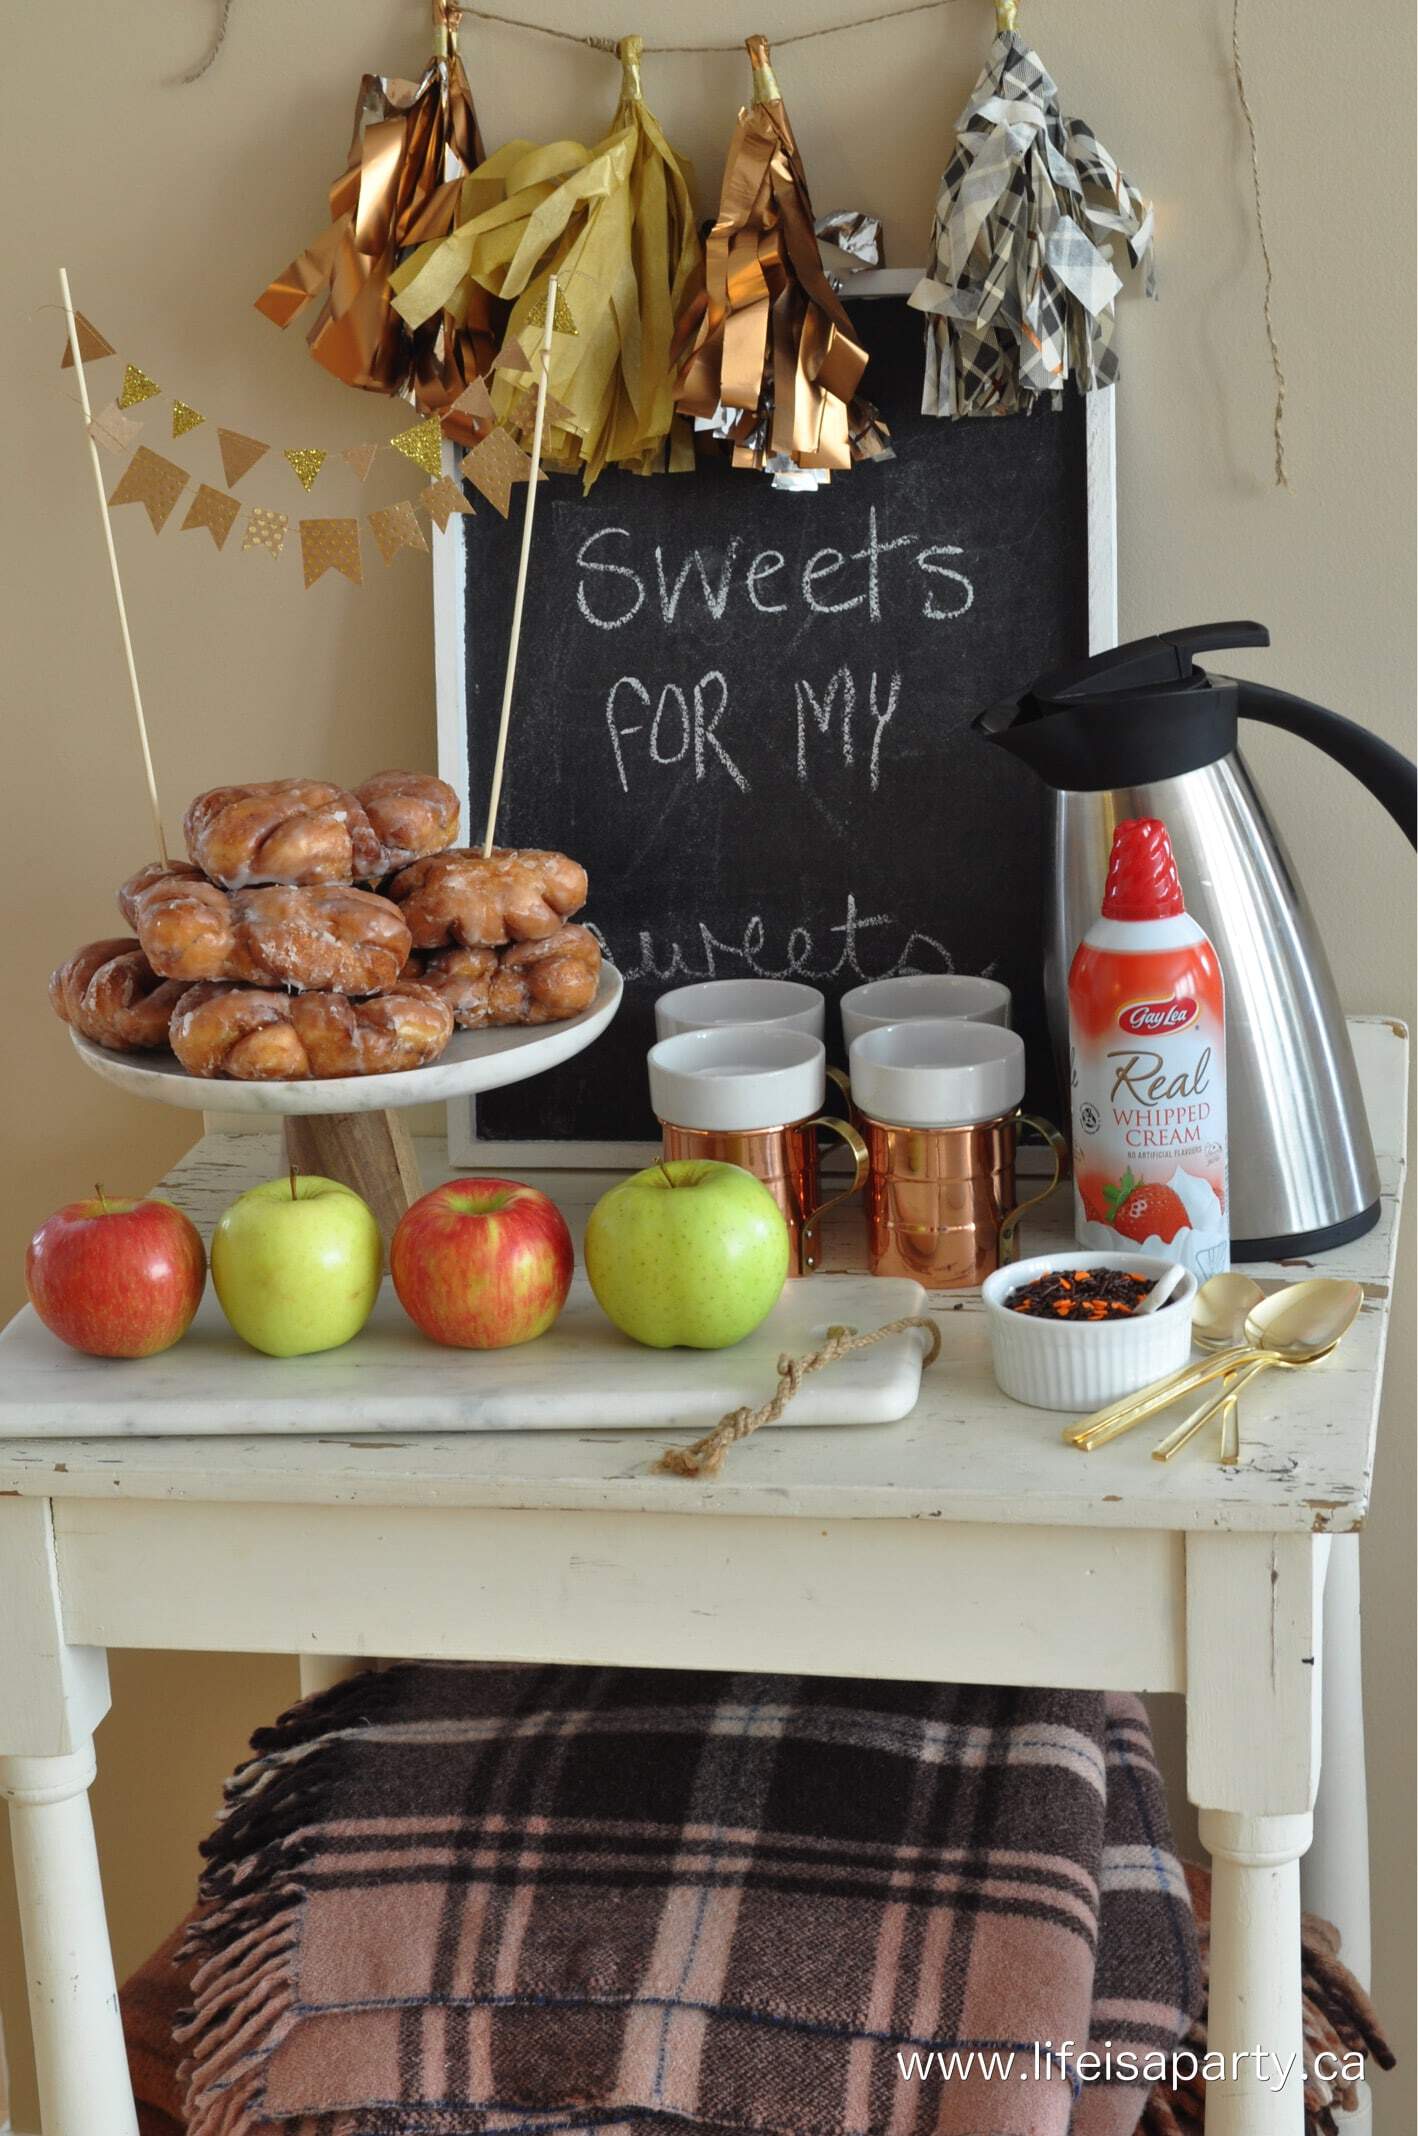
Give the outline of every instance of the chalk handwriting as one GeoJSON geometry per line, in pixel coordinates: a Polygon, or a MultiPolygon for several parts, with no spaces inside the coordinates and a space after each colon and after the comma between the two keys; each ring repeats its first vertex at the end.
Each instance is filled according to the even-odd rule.
{"type": "MultiPolygon", "coordinates": [[[[750,783],[716,731],[727,708],[729,688],[721,671],[710,670],[695,683],[689,700],[678,684],[668,683],[661,689],[649,722],[648,752],[655,763],[670,766],[683,762],[691,753],[696,781],[704,780],[712,757],[742,793],[750,793],[750,783]]],[[[639,678],[625,675],[613,683],[606,699],[604,715],[620,786],[627,795],[631,789],[622,742],[645,731],[644,718],[627,723],[621,718],[622,696],[635,699],[642,710],[649,713],[652,702],[650,691],[639,678]]]]}
{"type": "Polygon", "coordinates": [[[863,545],[850,551],[826,545],[790,569],[783,551],[769,546],[749,554],[740,536],[732,537],[724,549],[692,549],[676,561],[661,542],[653,545],[648,566],[639,569],[630,529],[617,525],[600,525],[582,539],[575,554],[577,606],[582,617],[598,630],[615,631],[635,620],[655,593],[654,611],[667,629],[724,620],[733,606],[767,616],[786,614],[797,601],[807,617],[859,612],[869,622],[882,623],[892,608],[908,607],[929,621],[952,622],[966,614],[975,602],[975,584],[965,572],[940,560],[964,555],[960,545],[932,541],[913,531],[883,536],[875,503],[868,508],[863,545]]]}
{"type": "Polygon", "coordinates": [[[649,981],[659,984],[734,976],[858,981],[918,972],[952,972],[955,967],[951,952],[935,938],[915,928],[905,932],[893,913],[861,914],[854,893],[847,893],[845,920],[827,929],[821,947],[809,927],[791,926],[780,950],[770,950],[766,924],[760,914],[749,915],[737,940],[720,940],[705,922],[687,922],[685,940],[640,929],[633,951],[625,938],[618,946],[592,927],[627,984],[649,981]]]}

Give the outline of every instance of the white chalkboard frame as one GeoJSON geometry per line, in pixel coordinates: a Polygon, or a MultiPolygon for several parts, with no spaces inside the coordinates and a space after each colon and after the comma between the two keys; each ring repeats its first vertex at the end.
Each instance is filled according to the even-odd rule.
{"type": "MultiPolygon", "coordinates": [[[[469,843],[482,837],[482,815],[470,811],[464,623],[465,569],[463,516],[455,516],[433,543],[434,652],[439,772],[459,792],[469,843]]],[[[1103,651],[1117,644],[1118,615],[1115,389],[1110,387],[1087,395],[1085,406],[1086,474],[1086,522],[1089,651],[1103,651]]],[[[474,1171],[520,1169],[545,1165],[553,1153],[559,1166],[622,1169],[651,1163],[661,1154],[658,1142],[479,1140],[476,1131],[476,1100],[464,1098],[448,1104],[448,1153],[451,1166],[474,1171]]],[[[445,472],[456,475],[460,452],[445,444],[445,472]]],[[[915,286],[916,273],[896,271],[906,285],[915,286]]],[[[886,287],[862,294],[893,294],[886,287]]]]}

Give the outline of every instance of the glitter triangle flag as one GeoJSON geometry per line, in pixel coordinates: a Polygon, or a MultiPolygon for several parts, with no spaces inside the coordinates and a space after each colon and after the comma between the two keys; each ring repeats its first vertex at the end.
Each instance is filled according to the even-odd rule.
{"type": "Polygon", "coordinates": [[[144,446],[139,446],[108,502],[111,507],[134,503],[144,505],[155,533],[160,532],[188,481],[186,472],[174,463],[144,446]]]}
{"type": "Polygon", "coordinates": [[[137,366],[130,363],[125,366],[124,380],[117,402],[119,408],[125,410],[157,395],[161,392],[160,386],[137,366]]]}
{"type": "Polygon", "coordinates": [[[432,478],[438,475],[441,465],[442,430],[438,416],[431,416],[423,421],[396,435],[388,441],[392,449],[396,450],[432,478]]]}
{"type": "Polygon", "coordinates": [[[204,483],[200,485],[182,524],[181,530],[207,529],[217,550],[221,550],[241,509],[238,500],[204,483]]]}
{"type": "Polygon", "coordinates": [[[356,585],[363,584],[357,518],[351,518],[301,519],[299,523],[304,584],[307,590],[330,569],[340,572],[356,585]]]}
{"type": "Polygon", "coordinates": [[[181,437],[202,424],[205,420],[203,415],[184,401],[174,398],[171,411],[171,433],[173,440],[181,437]]]}
{"type": "Polygon", "coordinates": [[[318,448],[284,448],[283,454],[306,493],[311,491],[327,456],[326,452],[318,448]]]}
{"type": "Polygon", "coordinates": [[[361,483],[365,480],[380,449],[379,443],[363,443],[342,448],[342,457],[361,483]]]}
{"type": "Polygon", "coordinates": [[[270,449],[268,445],[246,435],[219,426],[217,432],[225,479],[229,488],[233,488],[242,478],[270,449]]]}
{"type": "MultiPolygon", "coordinates": [[[[74,317],[80,358],[86,365],[115,353],[113,347],[82,313],[76,311],[74,317]]],[[[74,362],[73,349],[66,332],[64,349],[59,368],[72,368],[74,362]]]]}
{"type": "Polygon", "coordinates": [[[463,458],[460,471],[503,517],[507,517],[510,507],[512,485],[530,479],[532,461],[516,444],[506,431],[500,427],[495,429],[463,458]]]}
{"type": "Polygon", "coordinates": [[[90,419],[88,433],[98,445],[111,452],[127,452],[140,434],[142,425],[134,421],[120,411],[115,400],[111,402],[90,419]]]}
{"type": "Polygon", "coordinates": [[[412,503],[405,499],[389,507],[369,513],[368,521],[386,567],[400,551],[405,548],[428,553],[428,545],[416,518],[412,503]]]}
{"type": "MultiPolygon", "coordinates": [[[[560,333],[575,337],[579,334],[579,329],[562,290],[558,286],[552,323],[554,333],[560,333]]],[[[536,297],[524,318],[523,325],[530,327],[544,327],[547,315],[547,291],[545,286],[536,297]]]]}
{"type": "Polygon", "coordinates": [[[451,477],[444,475],[439,480],[422,491],[420,500],[441,531],[446,531],[449,520],[452,516],[471,515],[473,509],[467,501],[458,483],[451,477]]]}
{"type": "Polygon", "coordinates": [[[258,548],[265,549],[273,559],[279,558],[283,550],[289,523],[289,516],[285,513],[262,507],[252,507],[247,522],[242,545],[243,552],[258,548]]]}

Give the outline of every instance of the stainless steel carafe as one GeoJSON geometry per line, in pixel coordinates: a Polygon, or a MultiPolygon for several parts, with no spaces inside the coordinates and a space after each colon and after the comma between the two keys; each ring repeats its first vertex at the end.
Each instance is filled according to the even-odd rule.
{"type": "Polygon", "coordinates": [[[1100,909],[1114,826],[1129,817],[1155,817],[1167,824],[1188,908],[1216,947],[1225,983],[1232,1251],[1237,1259],[1265,1259],[1319,1251],[1357,1237],[1377,1221],[1379,1184],[1350,1043],[1324,949],[1285,846],[1267,815],[1237,744],[1237,718],[1253,718],[1304,737],[1359,779],[1416,843],[1415,766],[1350,719],[1262,685],[1210,674],[1193,663],[1195,652],[1270,643],[1263,625],[1232,621],[1135,641],[1043,676],[1021,700],[993,706],[975,720],[977,730],[1030,765],[1055,791],[1044,982],[1052,1036],[1067,1089],[1067,976],[1076,947],[1100,909]]]}

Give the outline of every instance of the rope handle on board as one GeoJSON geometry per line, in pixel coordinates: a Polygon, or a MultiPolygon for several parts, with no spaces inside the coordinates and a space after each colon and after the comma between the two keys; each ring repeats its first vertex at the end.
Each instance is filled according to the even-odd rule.
{"type": "Polygon", "coordinates": [[[866,1334],[852,1334],[841,1325],[830,1326],[821,1349],[802,1357],[780,1356],[777,1363],[778,1385],[773,1397],[759,1408],[741,1407],[726,1414],[712,1431],[689,1446],[668,1448],[654,1467],[660,1471],[685,1477],[714,1476],[721,1470],[730,1446],[766,1425],[777,1422],[807,1376],[848,1356],[912,1329],[920,1329],[928,1336],[922,1371],[934,1363],[940,1354],[941,1336],[938,1324],[924,1315],[901,1317],[866,1334]]]}

